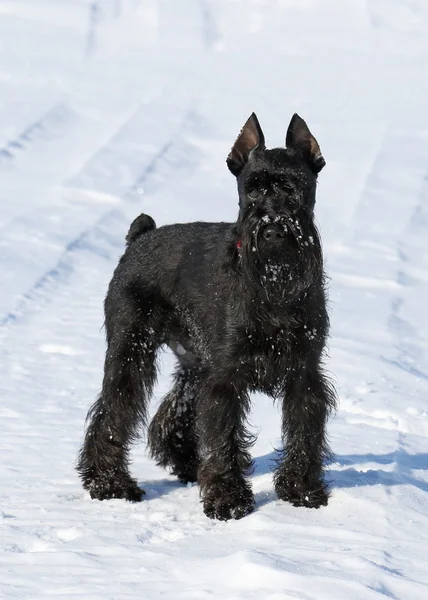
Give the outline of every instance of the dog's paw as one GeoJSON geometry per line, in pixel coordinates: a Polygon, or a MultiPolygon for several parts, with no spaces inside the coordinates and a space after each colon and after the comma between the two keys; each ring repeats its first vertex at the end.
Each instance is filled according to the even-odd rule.
{"type": "Polygon", "coordinates": [[[188,465],[182,464],[171,469],[171,474],[176,476],[180,482],[185,484],[189,483],[193,483],[197,482],[197,466],[195,462],[189,461],[188,465]]]}
{"type": "Polygon", "coordinates": [[[140,502],[146,493],[139,487],[134,479],[124,476],[118,476],[116,477],[100,477],[92,480],[87,486],[89,492],[92,499],[104,500],[115,499],[124,499],[133,502],[140,502]]]}
{"type": "Polygon", "coordinates": [[[242,485],[238,487],[226,487],[222,485],[217,485],[210,488],[208,492],[204,494],[203,501],[204,514],[210,518],[226,521],[232,519],[238,520],[253,512],[255,506],[254,497],[251,489],[246,485],[242,485]]]}
{"type": "Polygon", "coordinates": [[[285,485],[280,482],[276,482],[275,486],[275,490],[279,499],[291,503],[293,506],[298,507],[319,508],[328,504],[329,495],[325,485],[322,481],[315,489],[308,489],[304,486],[296,484],[286,483],[285,485]]]}
{"type": "Polygon", "coordinates": [[[196,483],[197,481],[197,476],[195,472],[181,472],[175,473],[177,472],[172,472],[172,474],[176,476],[181,483],[185,484],[192,483],[196,483]]]}

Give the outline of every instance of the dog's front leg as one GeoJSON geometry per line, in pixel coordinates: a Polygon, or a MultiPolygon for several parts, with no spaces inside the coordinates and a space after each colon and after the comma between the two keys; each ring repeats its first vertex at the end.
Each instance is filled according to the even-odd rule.
{"type": "Polygon", "coordinates": [[[291,502],[295,506],[303,506],[317,508],[328,503],[328,495],[327,486],[323,479],[323,464],[330,455],[325,428],[327,418],[335,402],[334,391],[318,365],[311,366],[302,362],[289,370],[282,410],[282,431],[284,447],[274,479],[276,492],[280,499],[291,502]]]}
{"type": "Polygon", "coordinates": [[[245,387],[233,382],[233,378],[219,380],[209,377],[202,384],[196,407],[196,422],[199,459],[198,482],[200,486],[205,515],[221,520],[240,519],[254,510],[254,497],[250,486],[245,477],[252,465],[251,457],[248,450],[253,440],[245,427],[245,418],[249,408],[249,397],[245,387]]]}

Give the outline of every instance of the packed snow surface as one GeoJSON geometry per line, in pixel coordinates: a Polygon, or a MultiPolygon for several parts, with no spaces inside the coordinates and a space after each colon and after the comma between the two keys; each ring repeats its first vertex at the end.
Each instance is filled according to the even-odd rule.
{"type": "MultiPolygon", "coordinates": [[[[171,599],[238,600],[427,600],[428,592],[428,5],[426,0],[4,0],[0,1],[0,521],[0,597],[9,600],[75,599],[80,600],[171,599]],[[331,337],[328,364],[340,396],[340,409],[328,427],[335,456],[330,473],[332,496],[328,507],[314,511],[279,502],[272,488],[271,460],[280,442],[279,410],[267,397],[255,396],[251,420],[259,436],[253,451],[257,467],[252,479],[257,505],[255,513],[237,522],[214,522],[203,515],[197,486],[183,486],[147,458],[144,441],[133,449],[133,472],[148,493],[142,504],[92,501],[81,486],[74,468],[87,410],[100,389],[104,348],[102,302],[131,220],[145,210],[160,224],[198,220],[233,220],[237,213],[236,185],[224,162],[233,140],[252,111],[257,113],[269,146],[282,145],[290,118],[295,111],[305,118],[320,143],[327,165],[320,175],[316,210],[330,278],[331,337]]],[[[172,357],[166,352],[152,411],[169,388],[172,357]]]]}

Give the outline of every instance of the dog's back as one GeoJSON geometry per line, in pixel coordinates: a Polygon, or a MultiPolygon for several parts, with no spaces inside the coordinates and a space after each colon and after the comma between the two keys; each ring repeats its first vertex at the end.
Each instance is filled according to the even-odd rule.
{"type": "Polygon", "coordinates": [[[157,228],[152,218],[143,214],[134,220],[126,237],[127,248],[119,263],[110,286],[109,296],[119,294],[124,287],[141,290],[140,292],[161,294],[162,298],[175,307],[179,296],[182,304],[185,298],[193,305],[195,311],[199,305],[202,312],[210,311],[212,305],[202,306],[211,293],[228,290],[224,280],[229,278],[221,267],[227,257],[229,249],[234,250],[232,238],[233,224],[222,222],[199,222],[165,225],[157,228]]]}

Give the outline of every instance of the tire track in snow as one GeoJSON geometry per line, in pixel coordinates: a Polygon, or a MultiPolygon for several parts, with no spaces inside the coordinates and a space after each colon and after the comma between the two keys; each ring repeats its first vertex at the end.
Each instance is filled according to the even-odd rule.
{"type": "MultiPolygon", "coordinates": [[[[413,131],[395,131],[385,135],[364,182],[364,188],[345,239],[350,241],[351,252],[343,260],[342,271],[361,276],[366,274],[368,265],[372,274],[377,274],[379,287],[371,289],[361,281],[361,305],[356,318],[361,319],[360,331],[379,332],[379,338],[383,339],[386,330],[391,341],[383,345],[376,357],[380,365],[380,374],[391,390],[391,398],[382,400],[381,408],[372,403],[367,393],[378,393],[385,384],[366,381],[367,392],[355,390],[350,399],[342,401],[342,408],[350,425],[361,424],[395,432],[395,450],[391,455],[392,472],[384,473],[382,469],[373,474],[372,485],[406,485],[417,503],[418,490],[425,491],[426,486],[421,479],[411,475],[411,468],[424,469],[422,457],[407,451],[412,447],[414,434],[423,436],[428,433],[428,424],[423,414],[412,407],[412,388],[426,386],[428,375],[423,366],[423,340],[418,331],[417,317],[406,305],[406,299],[415,299],[415,286],[421,286],[417,272],[412,272],[412,264],[420,266],[421,252],[425,247],[428,228],[428,176],[426,172],[426,139],[413,131]],[[359,400],[355,401],[355,394],[364,396],[359,400]]],[[[368,462],[361,457],[358,462],[368,462]]]]}
{"type": "Polygon", "coordinates": [[[182,0],[180,4],[174,0],[158,0],[158,9],[160,24],[160,33],[165,45],[171,47],[200,48],[208,50],[216,49],[221,41],[221,35],[214,16],[212,5],[213,3],[209,0],[182,0]]]}
{"type": "MultiPolygon", "coordinates": [[[[105,247],[106,239],[104,230],[107,225],[113,230],[119,230],[123,233],[131,217],[127,218],[126,202],[121,205],[121,209],[115,209],[107,211],[91,226],[70,241],[56,264],[41,275],[37,280],[24,294],[13,310],[5,314],[0,320],[0,328],[6,328],[21,321],[31,313],[41,309],[50,299],[59,285],[66,284],[74,270],[74,261],[76,253],[83,249],[107,256],[112,252],[105,247]]],[[[189,152],[193,147],[184,139],[187,133],[192,133],[197,122],[195,110],[191,109],[186,112],[179,125],[177,130],[155,154],[125,193],[125,201],[135,198],[141,188],[142,183],[150,185],[152,179],[156,177],[161,181],[164,176],[160,171],[176,171],[181,169],[187,172],[196,166],[198,151],[189,152]]],[[[118,254],[124,245],[124,234],[117,238],[115,246],[118,254]]],[[[94,164],[92,160],[85,166],[94,170],[94,164]]],[[[77,186],[81,180],[78,175],[73,181],[77,186]]],[[[121,129],[133,121],[131,117],[121,129]]],[[[129,212],[134,215],[133,207],[129,212]]],[[[129,207],[133,206],[128,202],[129,207]]]]}
{"type": "Polygon", "coordinates": [[[416,277],[408,274],[412,267],[412,252],[416,252],[420,260],[420,251],[424,251],[428,234],[428,172],[422,179],[420,192],[418,196],[418,200],[414,208],[403,235],[397,244],[397,255],[399,266],[396,276],[396,280],[403,292],[392,299],[390,313],[388,321],[388,327],[396,342],[395,347],[398,354],[397,359],[393,360],[381,357],[387,362],[417,378],[428,382],[428,374],[419,366],[423,358],[423,351],[420,344],[426,344],[426,340],[423,340],[416,327],[407,320],[402,312],[405,307],[405,298],[407,289],[411,288],[420,287],[422,282],[416,277]]]}
{"type": "Polygon", "coordinates": [[[86,37],[85,48],[85,56],[88,60],[94,53],[96,49],[97,45],[97,30],[99,23],[100,19],[100,15],[101,9],[100,0],[95,0],[88,5],[89,14],[88,25],[88,29],[86,37]]]}
{"type": "Polygon", "coordinates": [[[208,49],[214,49],[218,47],[221,41],[221,37],[213,13],[211,0],[200,0],[201,19],[202,37],[204,46],[208,49]]]}
{"type": "Polygon", "coordinates": [[[413,134],[408,136],[399,146],[413,150],[406,155],[412,156],[412,164],[407,166],[407,186],[401,193],[401,198],[414,199],[414,202],[402,202],[410,206],[409,214],[401,233],[397,238],[395,245],[395,249],[398,265],[395,275],[398,292],[392,297],[388,322],[388,328],[395,341],[396,358],[382,357],[384,361],[417,378],[428,382],[428,373],[422,365],[423,361],[423,345],[427,343],[421,336],[415,323],[415,317],[412,313],[406,317],[406,300],[409,290],[413,290],[412,297],[418,297],[414,290],[418,287],[422,290],[423,285],[427,283],[427,277],[422,273],[414,271],[413,264],[420,263],[426,250],[426,241],[428,233],[428,175],[426,171],[427,141],[423,136],[413,134]]]}
{"type": "Polygon", "coordinates": [[[165,164],[164,169],[167,165],[171,171],[181,169],[192,170],[199,160],[201,152],[190,143],[185,140],[185,131],[198,131],[203,125],[203,124],[194,108],[188,110],[184,115],[181,123],[176,133],[163,145],[144,169],[128,189],[125,197],[131,200],[135,200],[143,193],[150,192],[157,188],[160,182],[155,182],[159,164],[162,160],[165,164]]]}
{"type": "Polygon", "coordinates": [[[0,167],[7,165],[16,158],[18,154],[24,151],[35,142],[42,139],[52,139],[64,125],[69,124],[75,116],[73,111],[65,104],[59,102],[52,107],[38,119],[25,128],[16,138],[9,141],[4,145],[0,147],[0,167]]]}
{"type": "Polygon", "coordinates": [[[78,173],[70,178],[65,185],[72,190],[84,191],[91,190],[108,196],[121,198],[125,195],[129,195],[138,180],[154,174],[154,164],[167,153],[171,146],[176,145],[185,128],[189,128],[190,133],[199,126],[196,119],[191,116],[196,114],[195,110],[186,106],[185,108],[176,107],[172,110],[168,104],[159,102],[138,107],[131,116],[127,118],[105,145],[99,148],[81,168],[78,173]],[[156,122],[156,129],[152,127],[152,122],[156,122]]]}
{"type": "Polygon", "coordinates": [[[105,21],[110,20],[116,20],[120,18],[123,10],[122,0],[93,0],[88,5],[89,16],[88,14],[88,25],[85,42],[85,56],[86,60],[90,60],[92,56],[97,52],[98,46],[99,31],[105,21]]]}
{"type": "MultiPolygon", "coordinates": [[[[381,285],[377,291],[364,286],[360,308],[361,328],[378,330],[381,340],[387,330],[391,344],[385,343],[377,356],[381,382],[365,381],[367,390],[355,390],[349,399],[341,402],[346,424],[372,427],[376,438],[387,439],[390,430],[390,446],[394,449],[387,455],[377,454],[375,446],[369,455],[348,455],[350,468],[345,477],[364,486],[381,486],[388,493],[388,502],[393,508],[406,495],[409,507],[417,507],[428,488],[426,482],[426,454],[416,450],[421,446],[417,436],[425,437],[428,433],[426,414],[412,405],[412,396],[416,390],[426,389],[428,378],[423,359],[424,340],[418,330],[417,305],[407,306],[416,298],[415,287],[423,294],[420,267],[428,230],[428,176],[426,172],[426,138],[413,131],[395,132],[385,135],[365,181],[365,185],[350,228],[352,255],[347,255],[343,268],[365,275],[368,264],[372,274],[377,273],[381,285]],[[376,396],[387,387],[391,396],[376,400],[376,396]]],[[[394,525],[386,512],[386,530],[391,531],[394,525]]]]}
{"type": "MultiPolygon", "coordinates": [[[[376,308],[377,314],[387,314],[386,326],[398,351],[398,358],[381,356],[382,360],[413,375],[428,380],[428,375],[412,364],[417,354],[417,344],[404,348],[403,341],[406,336],[418,339],[417,331],[399,315],[406,287],[414,285],[414,279],[408,275],[409,264],[406,264],[406,254],[403,249],[406,238],[413,238],[412,224],[419,220],[417,216],[422,209],[420,204],[426,202],[427,191],[421,194],[420,185],[426,154],[426,142],[423,137],[419,138],[412,132],[393,131],[384,134],[378,151],[365,178],[360,200],[355,209],[351,224],[344,238],[352,241],[353,257],[347,256],[341,270],[348,273],[347,277],[365,274],[368,261],[375,261],[374,266],[380,291],[376,294],[361,282],[362,287],[371,293],[372,300],[368,300],[363,323],[370,323],[372,307],[376,308]],[[397,147],[401,149],[400,153],[395,152],[397,147]],[[397,258],[400,265],[397,272],[397,258]]],[[[372,322],[374,327],[379,327],[379,323],[372,322]]]]}
{"type": "Polygon", "coordinates": [[[350,234],[355,242],[379,241],[389,243],[393,242],[402,234],[404,225],[408,220],[412,212],[413,204],[401,200],[409,194],[409,179],[406,170],[410,170],[412,165],[404,162],[402,155],[406,156],[406,150],[410,150],[412,138],[398,133],[388,131],[383,134],[379,148],[366,175],[359,201],[355,208],[350,227],[350,234]],[[402,148],[402,153],[397,153],[396,147],[402,148]]]}
{"type": "Polygon", "coordinates": [[[89,249],[94,253],[106,255],[103,251],[103,243],[105,239],[103,232],[103,226],[109,225],[118,220],[121,213],[112,210],[105,214],[91,227],[67,244],[62,255],[56,265],[47,271],[29,288],[13,311],[4,315],[0,321],[0,328],[19,321],[27,315],[33,304],[37,301],[37,310],[40,310],[48,299],[47,295],[55,291],[55,288],[62,283],[65,283],[74,271],[72,258],[75,252],[81,249],[89,249]]]}

